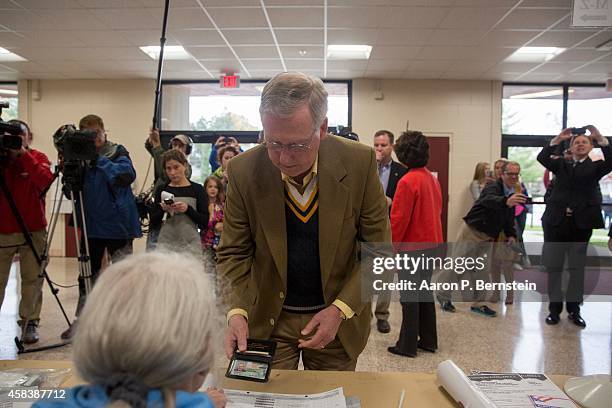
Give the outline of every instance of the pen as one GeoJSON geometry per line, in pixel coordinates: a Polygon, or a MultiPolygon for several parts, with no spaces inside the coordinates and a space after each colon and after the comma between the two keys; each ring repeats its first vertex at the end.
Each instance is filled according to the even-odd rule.
{"type": "Polygon", "coordinates": [[[402,408],[405,394],[405,389],[403,389],[401,393],[399,401],[398,408],[402,408]]]}

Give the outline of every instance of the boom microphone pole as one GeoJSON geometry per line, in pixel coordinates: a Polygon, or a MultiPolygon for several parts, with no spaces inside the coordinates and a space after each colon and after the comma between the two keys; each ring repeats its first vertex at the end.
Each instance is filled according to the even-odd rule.
{"type": "Polygon", "coordinates": [[[156,84],[155,99],[154,111],[152,127],[154,129],[158,129],[159,102],[159,98],[161,89],[161,79],[163,67],[164,48],[166,40],[166,30],[168,17],[169,7],[169,0],[165,0],[165,6],[163,20],[162,31],[160,41],[160,51],[158,61],[157,80],[156,84]]]}

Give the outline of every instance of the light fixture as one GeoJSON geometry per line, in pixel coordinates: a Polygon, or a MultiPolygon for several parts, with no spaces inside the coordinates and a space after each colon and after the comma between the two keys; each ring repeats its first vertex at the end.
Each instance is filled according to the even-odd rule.
{"type": "Polygon", "coordinates": [[[0,89],[0,95],[18,95],[18,91],[16,90],[4,89],[0,89]]]}
{"type": "Polygon", "coordinates": [[[517,50],[504,60],[507,62],[517,62],[536,63],[540,63],[548,61],[566,50],[565,48],[553,47],[522,47],[517,50]]]}
{"type": "MultiPolygon", "coordinates": [[[[185,50],[183,46],[164,46],[164,60],[187,60],[192,58],[190,54],[185,50]]],[[[155,60],[159,59],[160,50],[160,46],[141,46],[140,49],[150,57],[155,60]]]]}
{"type": "Polygon", "coordinates": [[[303,49],[302,49],[298,51],[299,55],[303,57],[307,55],[307,51],[303,49]]]}
{"type": "MultiPolygon", "coordinates": [[[[563,89],[556,89],[554,90],[542,91],[523,94],[519,94],[510,96],[509,99],[533,99],[550,97],[555,96],[563,95],[563,89]]],[[[574,90],[569,88],[568,93],[573,94],[574,90]]]]}
{"type": "Polygon", "coordinates": [[[330,59],[341,60],[364,59],[369,59],[372,48],[372,46],[366,45],[327,45],[327,58],[330,59]]]}
{"type": "Polygon", "coordinates": [[[4,62],[11,61],[27,61],[26,59],[18,55],[13,53],[8,50],[1,47],[0,48],[0,61],[6,61],[4,62]]]}

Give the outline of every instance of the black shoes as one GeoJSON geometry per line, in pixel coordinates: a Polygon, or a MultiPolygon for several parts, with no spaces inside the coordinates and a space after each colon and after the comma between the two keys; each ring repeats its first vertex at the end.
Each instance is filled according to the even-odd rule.
{"type": "Polygon", "coordinates": [[[37,332],[37,323],[34,321],[28,321],[25,332],[22,339],[23,343],[30,344],[31,344],[35,343],[39,341],[39,336],[37,332]]]}
{"type": "Polygon", "coordinates": [[[557,314],[550,313],[546,318],[545,321],[546,324],[551,325],[555,325],[559,323],[560,319],[559,315],[557,314]]]}
{"type": "MultiPolygon", "coordinates": [[[[568,313],[568,319],[578,326],[582,328],[586,328],[586,322],[581,316],[579,312],[568,313]]],[[[560,321],[560,315],[551,313],[545,319],[546,324],[551,325],[557,325],[560,321]]]]}
{"type": "Polygon", "coordinates": [[[391,329],[389,324],[388,321],[380,319],[377,319],[377,324],[376,322],[377,328],[377,330],[381,333],[385,334],[390,332],[391,329]]]}
{"type": "Polygon", "coordinates": [[[391,353],[393,354],[402,356],[407,357],[414,358],[416,357],[416,353],[414,354],[409,353],[405,353],[401,351],[395,346],[391,346],[386,350],[391,353]]]}
{"type": "Polygon", "coordinates": [[[417,347],[422,350],[432,353],[435,353],[437,349],[436,347],[431,347],[422,345],[419,341],[419,343],[417,343],[417,347]]]}
{"type": "Polygon", "coordinates": [[[582,328],[586,328],[586,323],[582,317],[581,316],[579,312],[573,312],[575,313],[570,313],[568,314],[568,318],[576,325],[582,328]]]}

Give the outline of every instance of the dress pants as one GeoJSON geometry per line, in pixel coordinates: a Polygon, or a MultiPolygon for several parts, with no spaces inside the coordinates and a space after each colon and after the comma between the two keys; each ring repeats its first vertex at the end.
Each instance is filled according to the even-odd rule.
{"type": "Polygon", "coordinates": [[[577,227],[573,216],[566,216],[559,225],[547,225],[549,241],[545,243],[543,254],[548,278],[549,312],[555,315],[560,314],[563,309],[563,301],[565,300],[568,313],[578,313],[583,300],[584,288],[584,272],[588,242],[592,234],[592,229],[581,229],[577,227]],[[562,288],[562,275],[566,255],[568,264],[569,280],[565,297],[562,288]]]}
{"type": "MultiPolygon", "coordinates": [[[[6,286],[8,282],[13,256],[18,252],[20,259],[21,291],[21,297],[19,307],[19,315],[21,320],[33,321],[37,323],[40,318],[40,313],[42,306],[42,292],[43,278],[39,277],[40,267],[30,247],[26,242],[22,233],[14,233],[10,234],[0,234],[0,305],[3,303],[6,286]]],[[[35,249],[39,256],[42,256],[45,249],[46,241],[46,229],[31,232],[35,249]]]]}
{"type": "Polygon", "coordinates": [[[299,360],[301,354],[303,365],[306,370],[354,371],[356,366],[357,360],[350,357],[347,353],[337,337],[322,350],[308,349],[298,349],[298,339],[303,338],[301,331],[313,317],[314,313],[305,314],[295,313],[290,313],[283,310],[280,315],[277,321],[270,339],[277,342],[277,346],[272,368],[295,370],[298,368],[299,360]]]}
{"type": "MultiPolygon", "coordinates": [[[[396,347],[400,352],[405,354],[416,355],[418,345],[428,349],[437,349],[437,334],[435,305],[432,291],[423,289],[415,292],[407,296],[402,296],[401,302],[402,310],[402,323],[400,331],[399,338],[396,343],[396,347]]],[[[418,289],[423,281],[431,283],[431,270],[424,269],[416,272],[409,277],[402,273],[400,275],[402,280],[410,280],[415,282],[418,289]]]]}

